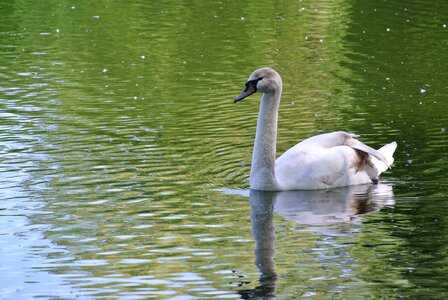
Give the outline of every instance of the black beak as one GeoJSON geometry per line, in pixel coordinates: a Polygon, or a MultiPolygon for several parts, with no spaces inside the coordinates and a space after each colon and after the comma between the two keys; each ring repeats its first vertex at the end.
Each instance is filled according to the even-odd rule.
{"type": "Polygon", "coordinates": [[[240,101],[254,93],[257,92],[257,84],[258,80],[247,81],[245,88],[241,93],[240,95],[233,99],[234,103],[236,103],[240,101]]]}

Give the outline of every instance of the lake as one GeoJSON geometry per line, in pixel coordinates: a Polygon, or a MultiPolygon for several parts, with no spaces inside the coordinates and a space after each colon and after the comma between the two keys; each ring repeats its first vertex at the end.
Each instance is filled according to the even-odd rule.
{"type": "Polygon", "coordinates": [[[448,54],[448,1],[304,1],[127,1],[50,1],[0,0],[0,287],[1,299],[211,299],[294,299],[298,298],[323,299],[442,299],[448,297],[448,54]],[[262,192],[249,190],[249,174],[259,99],[257,95],[237,104],[232,104],[253,69],[264,66],[275,68],[283,77],[283,95],[280,107],[277,147],[278,154],[311,135],[340,130],[358,133],[362,141],[376,148],[395,140],[398,144],[393,167],[381,176],[380,184],[319,191],[262,192]]]}

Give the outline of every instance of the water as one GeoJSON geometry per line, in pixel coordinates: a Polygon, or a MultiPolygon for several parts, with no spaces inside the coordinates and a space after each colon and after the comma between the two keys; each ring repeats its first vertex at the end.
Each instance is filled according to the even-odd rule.
{"type": "Polygon", "coordinates": [[[448,89],[446,84],[448,32],[447,3],[413,0],[403,4],[393,2],[317,1],[263,1],[188,3],[177,1],[135,1],[119,4],[106,1],[0,1],[0,252],[0,298],[75,298],[170,299],[276,297],[283,299],[302,297],[319,298],[447,298],[448,203],[447,199],[448,89]],[[395,139],[399,144],[394,165],[379,185],[312,192],[262,193],[248,190],[248,178],[258,103],[256,96],[235,106],[232,102],[253,69],[268,65],[280,71],[285,83],[279,119],[278,152],[283,152],[298,141],[316,133],[338,130],[356,132],[364,142],[376,147],[395,139]]]}

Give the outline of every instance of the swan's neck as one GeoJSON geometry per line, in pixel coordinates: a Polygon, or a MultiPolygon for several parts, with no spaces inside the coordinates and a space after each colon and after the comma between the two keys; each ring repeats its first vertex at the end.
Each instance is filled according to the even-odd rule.
{"type": "Polygon", "coordinates": [[[265,93],[262,95],[257,124],[250,176],[250,188],[258,190],[277,190],[277,182],[275,176],[276,139],[277,135],[277,129],[278,109],[280,101],[281,89],[273,93],[265,93]]]}

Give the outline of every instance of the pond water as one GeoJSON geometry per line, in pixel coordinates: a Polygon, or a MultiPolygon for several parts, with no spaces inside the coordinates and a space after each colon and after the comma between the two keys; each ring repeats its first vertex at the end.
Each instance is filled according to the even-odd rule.
{"type": "Polygon", "coordinates": [[[164,299],[229,298],[329,299],[338,298],[405,298],[440,299],[448,297],[448,83],[448,2],[444,1],[286,1],[130,1],[123,3],[108,1],[60,1],[0,0],[0,299],[51,298],[164,299]],[[251,71],[264,65],[278,69],[284,80],[284,92],[279,114],[278,151],[282,152],[308,136],[328,131],[343,130],[360,134],[363,142],[378,147],[394,139],[399,144],[393,168],[384,174],[379,185],[310,192],[263,193],[249,190],[248,183],[252,147],[259,102],[256,96],[236,105],[231,100],[238,95],[251,71]]]}

